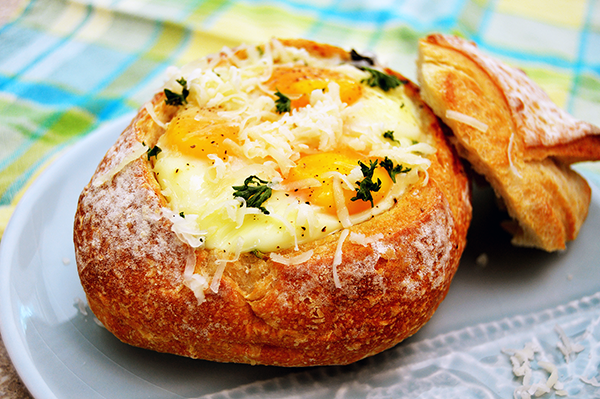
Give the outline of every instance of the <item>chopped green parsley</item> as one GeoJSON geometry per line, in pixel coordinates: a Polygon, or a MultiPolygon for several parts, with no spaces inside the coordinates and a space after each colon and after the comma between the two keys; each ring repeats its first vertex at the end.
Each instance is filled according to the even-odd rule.
{"type": "Polygon", "coordinates": [[[404,84],[408,83],[408,80],[402,80],[395,76],[387,74],[378,70],[372,68],[366,67],[358,67],[362,70],[369,72],[371,76],[362,80],[361,83],[365,83],[371,87],[380,87],[384,91],[388,91],[399,86],[400,84],[404,84]]]}
{"type": "Polygon", "coordinates": [[[378,161],[370,160],[370,166],[368,166],[359,160],[358,162],[364,177],[360,182],[358,180],[356,183],[358,187],[356,191],[356,196],[351,198],[352,201],[361,200],[370,202],[372,208],[374,205],[374,200],[373,202],[372,192],[377,192],[381,187],[381,180],[377,178],[377,182],[373,182],[373,174],[375,170],[378,165],[378,161]]]}
{"type": "Polygon", "coordinates": [[[394,132],[390,130],[387,131],[383,133],[383,137],[397,143],[400,142],[394,138],[394,132]]]}
{"type": "Polygon", "coordinates": [[[393,182],[396,183],[396,175],[400,173],[406,173],[412,170],[410,169],[412,168],[404,167],[402,166],[404,165],[398,164],[394,165],[393,161],[391,160],[387,157],[386,156],[382,162],[381,160],[381,166],[385,168],[393,182]]]}
{"type": "Polygon", "coordinates": [[[252,175],[245,179],[243,186],[233,186],[234,192],[234,198],[239,197],[245,199],[247,207],[252,207],[260,209],[264,214],[268,215],[269,211],[261,205],[272,196],[272,189],[268,186],[269,182],[261,179],[254,175],[252,175]]]}
{"type": "Polygon", "coordinates": [[[291,111],[291,100],[286,96],[277,90],[275,94],[278,98],[275,102],[276,106],[276,112],[280,114],[291,111]]]}
{"type": "Polygon", "coordinates": [[[164,91],[166,97],[165,102],[168,105],[172,105],[176,106],[183,105],[187,103],[187,98],[189,94],[189,90],[187,88],[187,81],[183,77],[175,81],[182,86],[182,94],[177,93],[165,88],[164,91]]]}
{"type": "Polygon", "coordinates": [[[154,146],[147,151],[147,158],[149,162],[152,157],[156,157],[162,150],[160,147],[156,146],[154,146]]]}

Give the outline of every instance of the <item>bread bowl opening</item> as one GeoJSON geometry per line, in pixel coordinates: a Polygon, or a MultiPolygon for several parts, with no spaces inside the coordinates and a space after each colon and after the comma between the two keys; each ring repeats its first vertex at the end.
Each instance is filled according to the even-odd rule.
{"type": "Polygon", "coordinates": [[[165,102],[176,109],[174,117],[165,123],[160,116],[165,104],[155,104],[150,114],[165,126],[164,132],[152,148],[150,158],[155,175],[169,206],[167,213],[180,233],[192,246],[223,250],[230,254],[250,252],[263,253],[293,248],[365,221],[392,208],[407,189],[426,180],[431,155],[436,151],[420,124],[419,111],[405,88],[406,81],[377,67],[366,68],[353,63],[349,55],[333,51],[315,55],[301,46],[273,40],[261,46],[245,46],[201,59],[181,68],[171,68],[164,88],[165,102]]]}

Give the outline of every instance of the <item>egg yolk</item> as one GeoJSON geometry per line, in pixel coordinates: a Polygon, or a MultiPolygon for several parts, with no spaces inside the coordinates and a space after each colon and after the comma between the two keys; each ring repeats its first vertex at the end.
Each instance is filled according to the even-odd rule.
{"type": "Polygon", "coordinates": [[[229,147],[222,142],[227,138],[235,142],[239,128],[228,124],[226,120],[218,116],[215,112],[208,109],[202,109],[189,107],[182,110],[173,119],[170,123],[165,134],[165,139],[167,144],[175,148],[182,154],[192,156],[196,158],[209,160],[208,155],[213,154],[224,160],[227,158],[229,147]]]}
{"type": "MultiPolygon", "coordinates": [[[[311,204],[321,206],[328,214],[336,215],[337,209],[333,189],[333,177],[325,174],[333,171],[346,175],[359,165],[359,160],[368,165],[369,161],[353,154],[329,153],[319,153],[305,156],[296,162],[297,166],[291,169],[284,183],[292,183],[310,179],[316,179],[322,184],[317,187],[301,188],[296,191],[297,195],[311,204]]],[[[373,203],[376,204],[384,198],[390,189],[393,183],[386,170],[378,166],[374,171],[372,178],[373,182],[381,181],[381,188],[377,191],[372,191],[373,203]]],[[[350,215],[359,213],[371,208],[371,202],[360,199],[351,200],[358,193],[354,190],[348,190],[345,184],[342,184],[345,205],[350,215]]]]}
{"type": "Polygon", "coordinates": [[[357,101],[362,95],[362,86],[356,82],[349,79],[342,75],[329,70],[321,69],[310,67],[281,67],[274,69],[268,85],[273,91],[277,90],[290,98],[291,102],[291,107],[295,109],[304,107],[310,103],[310,95],[315,90],[326,90],[329,82],[334,81],[340,86],[340,97],[342,102],[351,105],[357,101]]]}

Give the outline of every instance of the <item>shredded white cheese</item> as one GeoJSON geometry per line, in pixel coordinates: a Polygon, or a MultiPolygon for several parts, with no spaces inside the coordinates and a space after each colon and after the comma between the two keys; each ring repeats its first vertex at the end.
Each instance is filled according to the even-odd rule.
{"type": "Polygon", "coordinates": [[[332,270],[334,282],[336,288],[341,288],[341,285],[337,271],[337,267],[342,263],[342,257],[343,253],[342,248],[345,241],[350,232],[348,229],[344,229],[341,233],[339,238],[334,256],[332,267],[332,270]]]}
{"type": "Polygon", "coordinates": [[[162,208],[163,217],[169,219],[172,223],[171,229],[181,241],[188,244],[193,248],[203,247],[206,239],[207,231],[203,230],[199,230],[196,220],[199,216],[190,214],[182,216],[167,208],[162,208]]]}
{"type": "Polygon", "coordinates": [[[589,379],[582,376],[581,378],[580,376],[580,380],[586,384],[590,385],[594,387],[600,387],[600,382],[598,381],[596,376],[593,377],[589,379]]]}
{"type": "Polygon", "coordinates": [[[94,323],[100,327],[102,328],[106,328],[100,320],[95,316],[93,318],[94,323]]]}
{"type": "Polygon", "coordinates": [[[214,293],[218,293],[219,288],[221,279],[225,269],[227,263],[230,263],[238,261],[243,246],[244,240],[242,237],[238,237],[235,253],[233,259],[220,259],[216,261],[217,265],[217,269],[211,281],[210,288],[214,293]]]}
{"type": "Polygon", "coordinates": [[[511,133],[507,150],[507,154],[510,168],[513,173],[520,178],[522,178],[522,176],[514,165],[512,158],[512,151],[514,144],[514,133],[511,133]]]}
{"type": "Polygon", "coordinates": [[[352,222],[350,218],[348,209],[345,203],[345,198],[341,184],[341,180],[336,174],[333,178],[333,185],[332,183],[333,190],[333,194],[335,202],[337,215],[343,227],[347,228],[351,226],[352,222]]]}
{"type": "Polygon", "coordinates": [[[135,142],[133,145],[131,150],[118,164],[102,175],[96,177],[92,183],[93,187],[98,187],[109,181],[128,164],[137,159],[147,152],[148,148],[139,142],[135,142]]]}
{"type": "Polygon", "coordinates": [[[534,355],[537,350],[532,342],[528,342],[522,350],[504,350],[504,352],[510,355],[510,359],[513,366],[512,370],[514,375],[518,377],[523,377],[523,385],[529,385],[530,380],[531,376],[531,368],[530,361],[534,359],[534,355]]]}
{"type": "Polygon", "coordinates": [[[445,115],[447,119],[454,120],[463,123],[476,129],[484,133],[488,130],[488,125],[482,122],[475,118],[456,111],[450,110],[446,110],[446,115],[445,115]]]}
{"type": "Polygon", "coordinates": [[[527,342],[522,350],[503,350],[503,352],[509,354],[511,362],[513,366],[513,374],[518,377],[523,377],[522,384],[520,387],[516,388],[513,395],[515,399],[529,399],[533,396],[539,397],[554,390],[557,396],[566,396],[567,392],[563,390],[564,386],[558,379],[558,370],[556,365],[548,361],[538,360],[537,365],[550,374],[547,378],[543,378],[539,381],[532,383],[533,370],[531,366],[531,361],[535,359],[535,354],[540,350],[531,342],[527,342]]]}
{"type": "Polygon", "coordinates": [[[379,89],[359,84],[369,74],[347,63],[312,56],[306,50],[285,46],[273,39],[258,50],[254,45],[242,46],[237,50],[225,49],[220,53],[178,68],[169,68],[164,88],[177,92],[181,91],[180,77],[187,80],[189,114],[185,110],[176,115],[173,123],[163,123],[150,105],[146,104],[147,112],[159,126],[168,127],[167,133],[159,138],[159,146],[163,150],[157,158],[153,169],[171,209],[197,215],[197,228],[183,231],[193,236],[200,228],[207,230],[204,247],[208,249],[224,249],[232,256],[237,236],[244,236],[244,251],[255,249],[266,252],[295,247],[302,243],[318,239],[371,218],[390,209],[412,184],[427,183],[427,170],[431,163],[428,157],[436,151],[422,131],[416,109],[401,87],[385,96],[379,89]],[[300,175],[298,180],[288,179],[290,171],[308,154],[347,151],[358,159],[387,158],[411,170],[399,175],[383,199],[370,209],[350,214],[346,191],[356,191],[356,182],[363,178],[360,166],[346,174],[324,164],[316,179],[312,174],[300,175]],[[309,104],[281,114],[277,112],[273,88],[269,83],[277,68],[287,68],[297,66],[329,70],[332,76],[341,76],[340,82],[350,80],[360,88],[360,97],[349,105],[345,100],[346,89],[333,79],[324,90],[319,89],[304,93],[309,96],[309,104]],[[216,140],[203,157],[197,157],[193,153],[174,154],[168,141],[171,133],[177,134],[179,128],[196,120],[211,122],[214,116],[216,124],[224,123],[232,131],[216,140]],[[272,182],[269,186],[274,192],[263,204],[269,215],[234,198],[232,187],[239,186],[250,175],[272,182]],[[332,184],[332,210],[308,202],[298,190],[323,186],[323,179],[332,184]],[[210,119],[193,112],[195,108],[210,109],[210,119]],[[385,131],[395,131],[395,138],[392,142],[384,137],[385,131]],[[255,232],[262,229],[268,237],[255,232]]]}
{"type": "Polygon", "coordinates": [[[155,112],[153,104],[151,102],[147,102],[144,106],[144,107],[154,122],[159,126],[164,129],[166,129],[167,125],[158,118],[158,116],[155,112]]]}
{"type": "Polygon", "coordinates": [[[315,251],[311,250],[303,252],[299,254],[289,257],[284,256],[274,252],[270,253],[269,258],[275,262],[286,265],[296,265],[301,264],[309,260],[315,251]]]}
{"type": "Polygon", "coordinates": [[[565,358],[566,363],[569,363],[569,358],[570,360],[571,355],[576,355],[586,348],[580,344],[572,343],[567,336],[564,331],[559,325],[555,325],[554,329],[558,333],[560,340],[557,344],[557,348],[558,348],[565,358]]]}
{"type": "Polygon", "coordinates": [[[546,382],[546,386],[547,390],[544,392],[549,392],[552,387],[553,389],[558,382],[558,373],[557,366],[554,364],[550,362],[542,361],[538,361],[538,365],[545,369],[546,371],[550,373],[550,375],[548,378],[546,382]]]}
{"type": "Polygon", "coordinates": [[[351,232],[349,236],[349,240],[354,243],[364,246],[377,242],[384,238],[382,233],[378,233],[374,235],[367,237],[364,234],[360,233],[351,232]]]}
{"type": "Polygon", "coordinates": [[[207,176],[209,180],[214,183],[218,182],[224,176],[226,171],[227,165],[224,161],[215,154],[208,154],[207,156],[214,164],[208,169],[207,176]]]}
{"type": "Polygon", "coordinates": [[[87,316],[88,314],[85,303],[81,298],[77,297],[73,299],[75,300],[74,301],[75,305],[79,311],[83,316],[87,316]]]}
{"type": "Polygon", "coordinates": [[[205,296],[204,292],[208,287],[208,279],[204,276],[194,273],[195,271],[196,259],[195,252],[191,251],[188,255],[186,261],[186,265],[183,276],[184,284],[187,287],[193,292],[198,301],[198,305],[202,304],[205,300],[205,296]]]}

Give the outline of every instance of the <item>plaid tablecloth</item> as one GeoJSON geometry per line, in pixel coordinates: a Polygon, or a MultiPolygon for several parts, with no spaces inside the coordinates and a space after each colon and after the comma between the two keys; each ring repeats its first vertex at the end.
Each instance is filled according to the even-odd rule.
{"type": "Polygon", "coordinates": [[[455,33],[473,40],[487,52],[521,68],[548,91],[554,101],[579,118],[600,124],[600,0],[319,0],[304,1],[294,0],[204,0],[33,0],[19,2],[0,29],[0,197],[0,233],[4,227],[20,194],[40,169],[64,149],[108,121],[138,108],[160,86],[165,68],[170,65],[179,65],[198,57],[219,50],[222,46],[264,41],[272,37],[302,37],[376,53],[390,66],[414,78],[417,38],[434,31],[455,33]]]}
{"type": "MultiPolygon", "coordinates": [[[[0,0],[0,237],[22,193],[41,170],[71,145],[108,122],[139,108],[161,85],[165,69],[170,65],[180,65],[226,46],[265,41],[272,37],[302,37],[378,54],[383,62],[414,79],[417,39],[434,31],[458,34],[473,40],[488,53],[524,70],[547,91],[555,102],[579,118],[600,125],[600,0],[222,0],[0,0]]],[[[589,317],[595,332],[589,337],[598,337],[595,312],[589,317]]],[[[0,386],[8,381],[7,370],[1,369],[0,386]]],[[[484,356],[475,352],[473,360],[484,356]]],[[[436,359],[445,359],[443,354],[436,354],[436,359]]],[[[571,319],[560,320],[568,326],[571,319]]]]}

